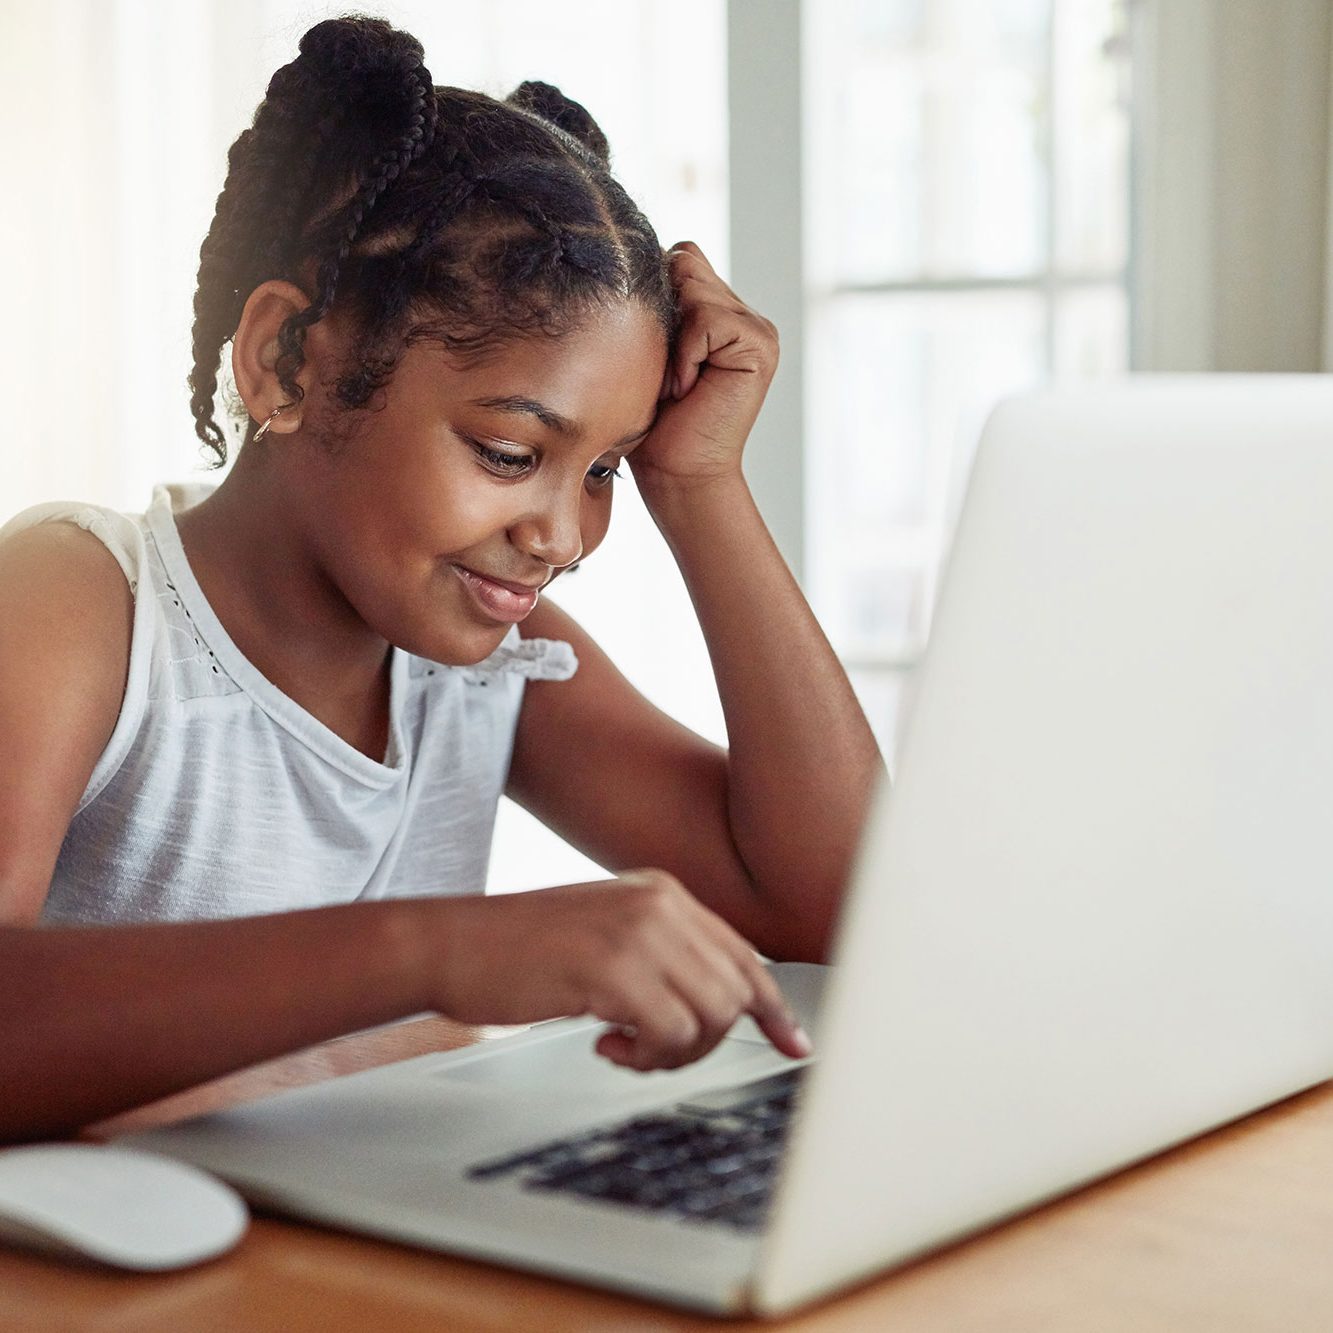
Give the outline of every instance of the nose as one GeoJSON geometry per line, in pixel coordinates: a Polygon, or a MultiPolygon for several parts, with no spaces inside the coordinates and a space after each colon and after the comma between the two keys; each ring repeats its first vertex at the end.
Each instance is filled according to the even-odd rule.
{"type": "Polygon", "coordinates": [[[583,540],[581,518],[582,486],[577,491],[566,488],[552,489],[542,497],[541,502],[509,527],[510,541],[521,550],[554,569],[562,568],[577,562],[583,553],[583,540]]]}

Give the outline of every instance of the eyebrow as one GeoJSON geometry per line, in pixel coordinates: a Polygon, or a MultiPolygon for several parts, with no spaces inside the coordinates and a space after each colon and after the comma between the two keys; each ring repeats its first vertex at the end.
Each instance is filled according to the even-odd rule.
{"type": "MultiPolygon", "coordinates": [[[[520,395],[505,395],[471,400],[473,405],[515,414],[532,416],[549,429],[566,438],[576,437],[581,433],[575,423],[539,401],[520,395]]],[[[618,448],[640,438],[651,430],[654,423],[650,422],[646,427],[623,438],[610,448],[618,448]]]]}

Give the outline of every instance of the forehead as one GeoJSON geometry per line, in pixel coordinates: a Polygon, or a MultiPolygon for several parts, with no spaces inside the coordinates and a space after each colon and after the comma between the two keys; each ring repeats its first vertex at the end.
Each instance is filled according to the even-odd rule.
{"type": "Polygon", "coordinates": [[[511,341],[477,361],[463,366],[445,354],[437,363],[438,388],[452,406],[528,425],[543,432],[565,436],[622,434],[650,423],[659,393],[667,354],[667,340],[654,316],[638,304],[624,303],[593,314],[577,328],[558,336],[534,336],[511,341]]]}

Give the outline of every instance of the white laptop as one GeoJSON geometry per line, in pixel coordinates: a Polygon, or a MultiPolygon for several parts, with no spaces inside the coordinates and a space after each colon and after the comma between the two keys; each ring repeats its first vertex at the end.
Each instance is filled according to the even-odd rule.
{"type": "Polygon", "coordinates": [[[778,1314],[1034,1205],[1333,1075],[1333,382],[1317,377],[1192,377],[1045,394],[1002,404],[983,433],[894,786],[879,793],[842,917],[833,967],[779,966],[776,972],[816,1040],[814,1063],[796,1067],[765,1045],[747,1019],[711,1056],[685,1070],[639,1076],[593,1056],[596,1022],[567,1019],[457,1052],[415,1059],[131,1138],[216,1171],[261,1204],[325,1223],[716,1312],[778,1314]],[[731,1085],[779,1076],[742,1093],[731,1085]]]}

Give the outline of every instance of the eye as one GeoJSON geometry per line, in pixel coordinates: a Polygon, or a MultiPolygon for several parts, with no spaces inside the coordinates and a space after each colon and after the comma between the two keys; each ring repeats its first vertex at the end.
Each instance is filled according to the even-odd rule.
{"type": "Polygon", "coordinates": [[[504,477],[519,477],[529,472],[537,460],[531,455],[512,453],[493,448],[476,439],[464,435],[464,438],[486,468],[494,474],[504,477]]]}
{"type": "Polygon", "coordinates": [[[597,487],[602,487],[610,485],[614,479],[622,476],[619,466],[609,466],[597,463],[590,468],[587,475],[590,481],[597,487]]]}

